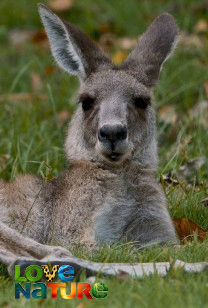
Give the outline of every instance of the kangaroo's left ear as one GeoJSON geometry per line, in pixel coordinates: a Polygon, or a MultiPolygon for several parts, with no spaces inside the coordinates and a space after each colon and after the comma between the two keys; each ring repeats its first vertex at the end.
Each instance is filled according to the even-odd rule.
{"type": "Polygon", "coordinates": [[[121,64],[121,68],[128,71],[133,74],[142,82],[151,87],[157,82],[162,65],[166,59],[170,56],[176,45],[178,32],[178,28],[174,19],[173,16],[167,13],[165,13],[156,18],[155,20],[144,34],[143,34],[134,50],[131,53],[125,61],[121,64]]]}
{"type": "Polygon", "coordinates": [[[109,67],[113,65],[109,58],[108,58],[100,48],[81,31],[77,28],[68,22],[60,18],[54,13],[46,6],[42,4],[38,4],[39,13],[44,26],[48,37],[52,53],[57,62],[61,68],[74,75],[76,75],[82,80],[86,78],[90,74],[102,68],[109,67]]]}

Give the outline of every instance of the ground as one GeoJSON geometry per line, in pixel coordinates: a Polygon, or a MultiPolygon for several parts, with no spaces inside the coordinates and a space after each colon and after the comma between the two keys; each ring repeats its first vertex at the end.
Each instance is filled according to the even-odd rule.
{"type": "MultiPolygon", "coordinates": [[[[173,57],[167,61],[161,74],[159,84],[155,90],[155,106],[158,117],[158,138],[160,161],[158,177],[162,182],[168,200],[168,204],[172,218],[183,217],[191,219],[203,228],[208,231],[208,211],[207,202],[202,202],[208,195],[208,80],[208,7],[206,1],[195,1],[187,0],[177,1],[99,0],[73,0],[68,10],[58,12],[64,17],[83,29],[86,33],[100,43],[117,64],[124,58],[135,43],[135,39],[152,21],[158,14],[167,11],[174,15],[181,30],[181,39],[173,57]]],[[[9,0],[0,2],[0,70],[0,177],[11,181],[18,173],[33,173],[45,179],[49,179],[59,174],[66,164],[63,148],[63,143],[68,121],[76,107],[77,80],[60,71],[52,60],[38,15],[35,0],[9,0]]],[[[141,279],[109,279],[98,277],[97,281],[105,281],[109,290],[108,298],[97,300],[38,300],[14,299],[14,283],[7,275],[3,265],[0,270],[0,306],[5,307],[14,307],[25,305],[29,307],[67,305],[73,307],[165,307],[208,307],[208,273],[186,275],[180,270],[171,270],[166,279],[155,275],[141,279]]],[[[208,239],[200,243],[196,238],[191,243],[187,243],[179,248],[167,247],[159,247],[137,250],[130,244],[101,248],[97,251],[90,252],[74,248],[74,255],[96,261],[117,262],[138,262],[169,261],[179,259],[187,262],[208,261],[208,239]]]]}

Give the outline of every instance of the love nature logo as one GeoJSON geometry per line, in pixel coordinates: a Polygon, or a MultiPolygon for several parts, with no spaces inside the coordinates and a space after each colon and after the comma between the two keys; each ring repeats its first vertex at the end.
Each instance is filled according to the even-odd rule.
{"type": "Polygon", "coordinates": [[[40,266],[36,265],[32,265],[28,266],[25,270],[25,275],[21,277],[21,269],[20,265],[15,265],[15,298],[19,299],[21,294],[28,299],[32,298],[41,299],[47,299],[47,290],[50,289],[51,297],[53,299],[57,299],[58,295],[58,290],[60,290],[60,294],[61,298],[66,299],[72,299],[76,297],[79,299],[83,299],[85,296],[87,299],[100,298],[104,298],[107,296],[108,288],[104,283],[99,282],[95,283],[91,286],[89,283],[77,282],[71,282],[75,276],[74,268],[69,265],[61,265],[63,266],[55,265],[50,270],[48,265],[44,265],[40,266]],[[51,282],[56,278],[56,273],[61,282],[51,282]],[[40,282],[43,277],[46,277],[47,283],[40,282]]]}

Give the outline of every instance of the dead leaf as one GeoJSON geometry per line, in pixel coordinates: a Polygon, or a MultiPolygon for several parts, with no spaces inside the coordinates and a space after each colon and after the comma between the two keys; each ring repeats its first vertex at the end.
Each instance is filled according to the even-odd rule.
{"type": "Polygon", "coordinates": [[[36,72],[31,72],[30,76],[31,80],[31,86],[33,91],[36,92],[40,91],[42,88],[42,81],[39,74],[35,73],[36,72]]]}
{"type": "Polygon", "coordinates": [[[172,124],[176,123],[176,122],[178,118],[178,116],[176,112],[174,107],[169,105],[165,105],[161,107],[158,111],[159,117],[161,121],[163,121],[168,124],[172,124]]]}
{"type": "Polygon", "coordinates": [[[207,237],[208,234],[207,231],[202,228],[196,224],[196,223],[189,219],[185,218],[175,218],[177,219],[173,219],[174,224],[179,238],[182,243],[186,242],[187,241],[191,241],[193,238],[195,233],[196,235],[197,233],[197,239],[200,241],[204,241],[207,237]]]}
{"type": "Polygon", "coordinates": [[[120,280],[125,280],[130,277],[128,273],[122,270],[119,270],[119,272],[116,277],[120,280]]]}
{"type": "Polygon", "coordinates": [[[194,107],[189,110],[189,113],[190,117],[196,119],[196,121],[200,124],[206,129],[208,129],[208,101],[201,101],[194,105],[194,107]]]}
{"type": "Polygon", "coordinates": [[[136,46],[138,39],[139,38],[132,38],[124,37],[116,40],[116,45],[123,49],[130,50],[128,49],[132,49],[136,46]]]}
{"type": "Polygon", "coordinates": [[[45,73],[48,75],[52,75],[55,70],[55,67],[50,65],[48,66],[46,66],[45,69],[45,73]]]}
{"type": "Polygon", "coordinates": [[[111,26],[109,24],[105,23],[100,23],[98,27],[98,32],[101,34],[110,33],[111,31],[111,26]]]}
{"type": "Polygon", "coordinates": [[[191,183],[194,181],[197,174],[198,170],[199,169],[205,164],[205,160],[204,157],[197,157],[199,158],[194,158],[190,160],[188,160],[185,164],[180,167],[178,171],[178,175],[179,179],[184,179],[188,182],[191,183]]]}
{"type": "Polygon", "coordinates": [[[208,101],[201,101],[194,105],[194,107],[189,110],[189,112],[190,116],[198,118],[201,112],[202,114],[203,112],[203,117],[205,113],[208,113],[208,101]]]}
{"type": "Polygon", "coordinates": [[[208,206],[208,197],[204,199],[200,202],[205,206],[208,206]]]}
{"type": "Polygon", "coordinates": [[[49,7],[57,11],[65,11],[69,9],[73,4],[73,0],[52,0],[54,1],[50,1],[48,4],[49,7]]]}
{"type": "Polygon", "coordinates": [[[58,115],[58,123],[60,128],[62,127],[69,118],[69,114],[70,115],[68,111],[66,110],[62,110],[58,115]]]}
{"type": "Polygon", "coordinates": [[[30,30],[18,29],[14,29],[9,32],[9,40],[10,44],[16,47],[18,47],[22,45],[34,35],[34,31],[30,30]]]}
{"type": "Polygon", "coordinates": [[[188,34],[184,32],[181,32],[179,40],[179,44],[186,48],[190,48],[190,46],[193,46],[199,49],[201,49],[203,47],[203,43],[201,39],[197,35],[193,34],[188,34]]]}
{"type": "Polygon", "coordinates": [[[43,30],[45,29],[42,29],[34,33],[33,34],[31,37],[31,41],[36,44],[42,43],[44,40],[44,42],[46,41],[48,42],[47,36],[45,31],[43,30]]]}
{"type": "Polygon", "coordinates": [[[207,99],[208,97],[208,82],[207,80],[204,84],[204,86],[207,99]]]}
{"type": "Polygon", "coordinates": [[[85,308],[87,303],[85,302],[80,303],[78,306],[74,307],[76,308],[85,308]]]}
{"type": "Polygon", "coordinates": [[[0,170],[3,170],[6,166],[7,162],[11,156],[9,155],[11,154],[4,154],[0,156],[0,170]]]}
{"type": "Polygon", "coordinates": [[[114,45],[115,39],[115,35],[112,33],[106,33],[102,35],[101,36],[99,40],[99,43],[102,48],[107,51],[110,48],[114,45]]]}
{"type": "Polygon", "coordinates": [[[204,19],[200,19],[197,23],[194,28],[194,31],[197,33],[203,32],[207,32],[208,28],[208,24],[206,20],[204,19]]]}
{"type": "Polygon", "coordinates": [[[126,52],[122,51],[117,51],[112,58],[113,63],[116,65],[120,65],[122,62],[123,61],[125,60],[127,56],[126,52]]]}
{"type": "Polygon", "coordinates": [[[26,93],[17,93],[13,94],[4,94],[0,95],[0,102],[6,101],[7,100],[15,102],[16,101],[21,101],[37,99],[43,101],[44,101],[48,100],[48,96],[44,94],[26,93]]]}

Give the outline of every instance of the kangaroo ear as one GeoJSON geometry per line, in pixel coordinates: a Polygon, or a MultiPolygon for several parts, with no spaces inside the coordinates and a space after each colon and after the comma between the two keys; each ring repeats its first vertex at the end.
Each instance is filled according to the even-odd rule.
{"type": "Polygon", "coordinates": [[[40,16],[46,31],[49,41],[52,53],[57,62],[61,68],[74,75],[79,76],[82,80],[86,78],[90,73],[94,72],[104,66],[110,66],[112,65],[111,61],[107,58],[102,50],[95,44],[83,33],[73,25],[60,18],[47,7],[42,4],[38,4],[38,8],[40,16]]]}
{"type": "Polygon", "coordinates": [[[155,19],[154,21],[145,33],[143,34],[134,50],[131,53],[127,59],[121,64],[121,68],[133,73],[136,77],[148,86],[153,86],[157,82],[159,75],[163,62],[167,59],[174,49],[177,39],[178,32],[178,28],[174,19],[170,14],[164,13],[155,19]]]}

